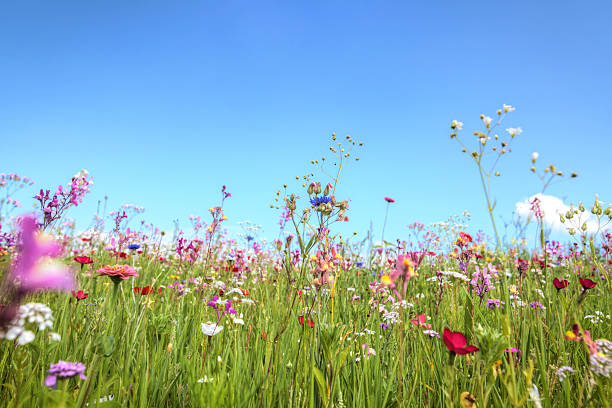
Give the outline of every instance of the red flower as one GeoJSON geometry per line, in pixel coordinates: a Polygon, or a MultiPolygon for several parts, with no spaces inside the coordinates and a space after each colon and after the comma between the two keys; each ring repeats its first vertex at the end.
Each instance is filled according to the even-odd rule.
{"type": "Polygon", "coordinates": [[[389,197],[384,197],[385,201],[387,201],[389,203],[394,203],[395,201],[395,200],[389,197]]]}
{"type": "Polygon", "coordinates": [[[144,287],[134,287],[133,290],[134,293],[137,293],[141,295],[147,295],[153,292],[154,290],[154,288],[150,286],[146,286],[144,287]]]}
{"type": "Polygon", "coordinates": [[[443,332],[443,341],[444,343],[451,353],[462,355],[479,351],[478,348],[472,345],[467,345],[467,339],[462,333],[458,332],[452,332],[446,327],[443,332]]]}
{"type": "Polygon", "coordinates": [[[310,328],[313,328],[314,326],[314,322],[311,320],[310,319],[306,321],[303,315],[302,315],[298,317],[298,321],[300,325],[305,326],[305,325],[310,328]]]}
{"type": "Polygon", "coordinates": [[[74,260],[82,265],[86,264],[90,264],[94,262],[90,257],[84,256],[77,256],[79,257],[75,257],[74,260]]]}
{"type": "Polygon", "coordinates": [[[597,283],[587,278],[585,279],[579,278],[579,281],[583,288],[586,290],[594,288],[597,284],[597,283]]]}
{"type": "Polygon", "coordinates": [[[431,328],[431,324],[426,323],[427,316],[424,314],[420,314],[422,315],[417,315],[415,319],[410,319],[411,322],[418,327],[420,327],[419,326],[424,328],[429,329],[431,328]]]}
{"type": "Polygon", "coordinates": [[[249,296],[250,294],[250,292],[246,289],[240,289],[243,295],[245,296],[249,296]]]}
{"type": "Polygon", "coordinates": [[[77,301],[85,299],[88,297],[88,293],[84,293],[82,290],[76,291],[73,290],[72,292],[73,296],[77,299],[77,301]]]}
{"type": "Polygon", "coordinates": [[[570,283],[566,280],[562,280],[562,281],[557,278],[554,278],[553,280],[553,284],[558,291],[568,286],[569,284],[570,283]]]}

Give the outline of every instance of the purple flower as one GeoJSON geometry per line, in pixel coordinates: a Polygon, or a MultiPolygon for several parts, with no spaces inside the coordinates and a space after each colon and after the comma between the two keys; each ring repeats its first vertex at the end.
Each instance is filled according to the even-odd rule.
{"type": "Polygon", "coordinates": [[[85,369],[85,365],[79,362],[68,362],[60,360],[58,363],[50,365],[50,369],[48,371],[49,374],[44,381],[44,385],[50,387],[54,389],[57,387],[57,379],[71,378],[77,375],[83,380],[86,380],[86,376],[84,374],[85,369]]]}
{"type": "Polygon", "coordinates": [[[531,302],[529,306],[534,309],[538,309],[537,308],[544,310],[542,309],[546,309],[545,308],[541,303],[534,301],[535,302],[531,302]]]}
{"type": "Polygon", "coordinates": [[[505,303],[499,299],[488,299],[486,303],[486,307],[492,310],[496,309],[503,309],[503,306],[505,303]]]}

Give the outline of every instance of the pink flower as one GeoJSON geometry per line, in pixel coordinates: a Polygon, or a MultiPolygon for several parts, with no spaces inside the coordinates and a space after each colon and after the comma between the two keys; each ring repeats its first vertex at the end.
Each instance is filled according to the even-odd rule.
{"type": "Polygon", "coordinates": [[[128,279],[130,277],[135,276],[139,276],[135,269],[131,266],[123,264],[118,264],[111,266],[107,265],[96,271],[100,275],[105,275],[111,277],[113,281],[121,279],[122,280],[128,279]]]}
{"type": "Polygon", "coordinates": [[[69,291],[75,287],[75,280],[70,268],[60,262],[52,260],[61,254],[61,248],[59,244],[50,238],[44,236],[38,232],[36,219],[31,216],[26,216],[21,219],[19,224],[21,240],[20,245],[20,251],[11,271],[11,276],[19,282],[21,292],[25,293],[43,290],[60,290],[69,291]]]}
{"type": "Polygon", "coordinates": [[[389,203],[394,203],[395,201],[395,200],[389,197],[384,197],[385,201],[387,201],[389,203]]]}
{"type": "Polygon", "coordinates": [[[427,316],[424,314],[420,314],[422,315],[417,315],[415,319],[410,319],[411,322],[418,327],[419,326],[427,329],[431,329],[431,324],[426,323],[427,316]]]}

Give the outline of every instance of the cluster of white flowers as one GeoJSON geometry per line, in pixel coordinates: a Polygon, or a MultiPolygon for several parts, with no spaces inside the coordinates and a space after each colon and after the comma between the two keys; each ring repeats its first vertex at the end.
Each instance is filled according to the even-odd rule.
{"type": "MultiPolygon", "coordinates": [[[[29,303],[20,306],[15,317],[11,323],[5,329],[0,328],[0,339],[5,339],[11,341],[16,340],[18,345],[24,345],[31,342],[36,338],[34,333],[31,329],[33,325],[39,330],[52,329],[54,320],[51,309],[46,305],[38,303],[29,303]]],[[[51,340],[57,341],[61,338],[59,334],[55,333],[50,333],[51,340]]]]}
{"type": "Polygon", "coordinates": [[[610,315],[603,315],[605,314],[599,311],[595,311],[594,315],[588,315],[584,316],[584,320],[588,320],[593,324],[597,324],[602,323],[605,319],[610,320],[610,315]]]}

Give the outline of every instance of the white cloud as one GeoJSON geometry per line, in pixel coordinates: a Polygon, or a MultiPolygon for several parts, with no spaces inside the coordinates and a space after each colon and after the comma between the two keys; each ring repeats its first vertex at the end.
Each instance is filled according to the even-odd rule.
{"type": "MultiPolygon", "coordinates": [[[[565,225],[559,220],[562,213],[564,216],[571,206],[565,204],[561,199],[555,196],[538,193],[522,201],[516,203],[515,207],[517,215],[524,220],[531,216],[532,221],[536,221],[533,211],[531,209],[534,198],[540,199],[540,207],[543,213],[543,220],[546,226],[557,232],[567,232],[567,228],[578,224],[578,214],[572,219],[573,223],[566,221],[565,225]]],[[[584,213],[579,214],[581,222],[587,221],[587,231],[594,234],[598,229],[597,220],[590,212],[590,207],[587,207],[584,213]]]]}

